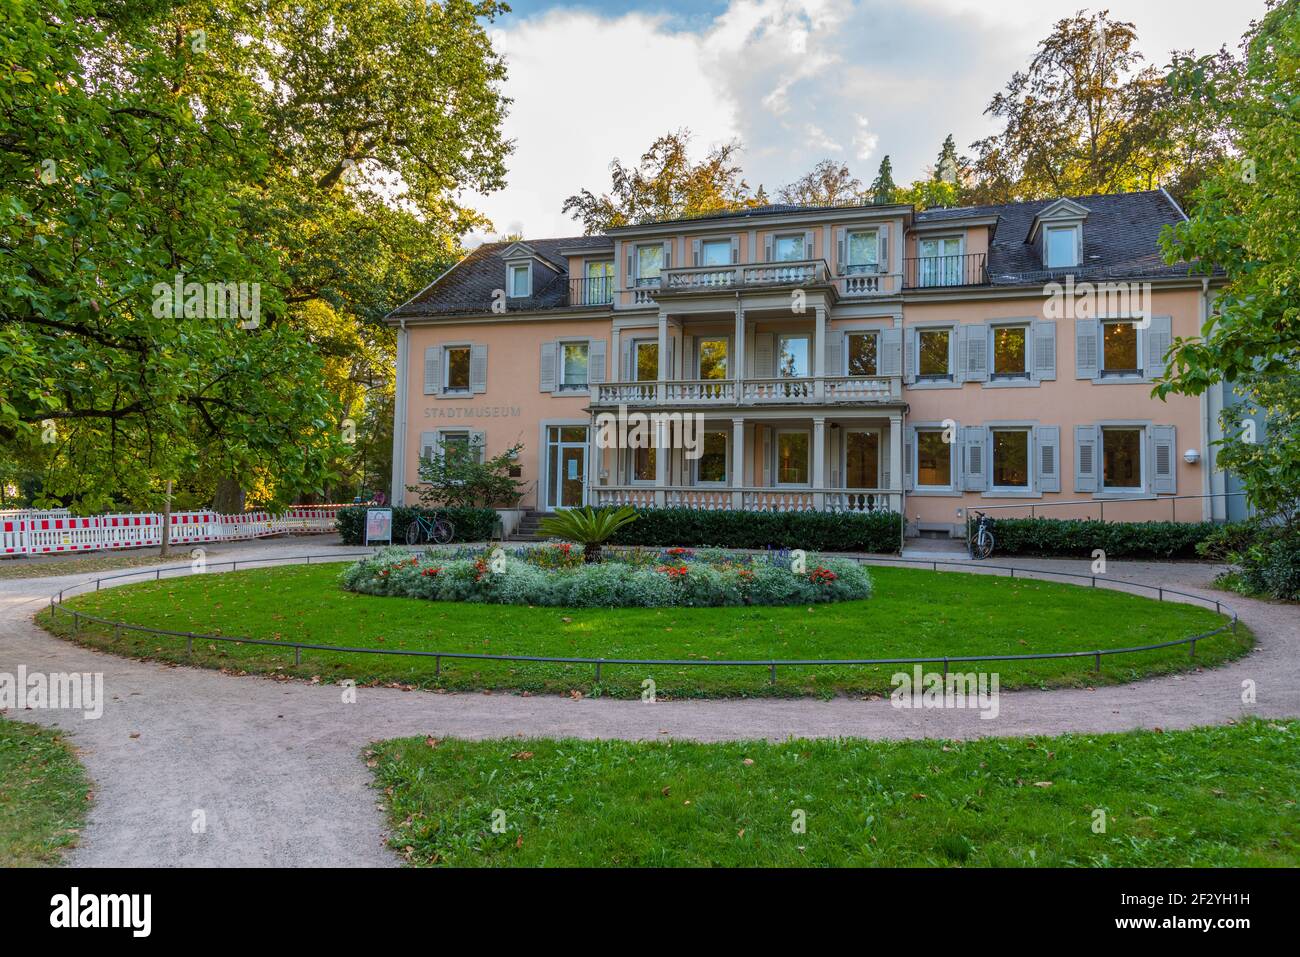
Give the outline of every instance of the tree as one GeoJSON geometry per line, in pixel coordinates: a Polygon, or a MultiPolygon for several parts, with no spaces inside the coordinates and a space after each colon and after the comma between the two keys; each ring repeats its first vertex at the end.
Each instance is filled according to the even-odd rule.
{"type": "Polygon", "coordinates": [[[1041,42],[1027,70],[1014,73],[1003,92],[997,93],[984,112],[1003,121],[1003,131],[974,144],[971,200],[980,204],[1152,188],[1177,174],[1178,145],[1187,135],[1179,124],[1182,113],[1155,67],[1143,67],[1133,23],[1111,20],[1105,10],[1093,18],[1080,13],[1056,22],[1050,35],[1041,42]]]}
{"type": "Polygon", "coordinates": [[[949,133],[944,140],[933,171],[932,179],[943,182],[958,183],[963,164],[958,156],[953,135],[949,133]]]}
{"type": "Polygon", "coordinates": [[[1154,391],[1161,397],[1174,393],[1197,395],[1220,382],[1230,383],[1248,405],[1269,415],[1267,448],[1255,448],[1258,437],[1242,430],[1235,411],[1225,417],[1226,442],[1219,463],[1239,473],[1254,503],[1266,510],[1295,502],[1300,481],[1300,391],[1295,378],[1300,365],[1300,234],[1294,226],[1300,217],[1300,101],[1296,96],[1295,64],[1300,56],[1300,5],[1290,0],[1273,6],[1245,37],[1246,56],[1241,70],[1218,70],[1216,57],[1183,60],[1169,79],[1172,86],[1191,95],[1199,106],[1227,124],[1235,158],[1225,162],[1195,190],[1189,219],[1166,230],[1161,241],[1167,262],[1188,262],[1194,272],[1206,275],[1221,273],[1226,279],[1199,337],[1175,340],[1164,377],[1154,391]]]}
{"type": "Polygon", "coordinates": [[[421,459],[418,468],[421,484],[407,487],[409,491],[418,493],[422,505],[439,505],[449,507],[481,507],[514,508],[522,497],[524,483],[511,475],[523,447],[520,442],[490,459],[483,459],[483,445],[472,443],[444,445],[440,454],[421,459]]]}
{"type": "Polygon", "coordinates": [[[898,189],[893,179],[891,159],[889,155],[885,155],[878,169],[876,177],[872,182],[868,190],[872,202],[876,204],[889,204],[897,201],[896,196],[898,189]]]}
{"type": "Polygon", "coordinates": [[[745,207],[755,204],[735,160],[741,144],[733,141],[716,146],[697,164],[689,158],[690,130],[683,129],[660,136],[641,157],[637,166],[628,168],[617,157],[611,164],[612,191],[598,196],[585,188],[565,200],[562,211],[583,223],[586,234],[593,235],[614,227],[647,220],[678,217],[707,212],[745,207]]]}
{"type": "Polygon", "coordinates": [[[846,202],[863,199],[862,181],[853,176],[846,164],[830,159],[823,159],[815,165],[813,169],[795,181],[781,188],[778,194],[779,203],[796,205],[829,205],[839,202],[846,202]]]}

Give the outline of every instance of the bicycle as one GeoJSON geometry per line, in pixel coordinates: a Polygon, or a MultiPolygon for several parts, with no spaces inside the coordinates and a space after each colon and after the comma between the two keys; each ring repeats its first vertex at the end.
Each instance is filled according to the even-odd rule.
{"type": "Polygon", "coordinates": [[[991,531],[991,521],[985,513],[972,510],[976,518],[975,530],[968,540],[969,555],[974,559],[981,560],[986,559],[992,554],[994,547],[994,537],[991,531]]]}
{"type": "Polygon", "coordinates": [[[451,542],[454,536],[454,526],[442,511],[438,511],[430,518],[420,515],[416,515],[409,524],[406,531],[406,544],[411,545],[418,545],[423,541],[435,544],[442,545],[451,542]]]}

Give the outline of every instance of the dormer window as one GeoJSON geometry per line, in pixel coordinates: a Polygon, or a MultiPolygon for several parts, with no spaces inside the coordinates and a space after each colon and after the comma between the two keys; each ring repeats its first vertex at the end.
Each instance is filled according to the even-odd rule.
{"type": "Polygon", "coordinates": [[[1079,264],[1077,242],[1079,227],[1072,225],[1068,226],[1055,226],[1046,228],[1045,253],[1045,267],[1049,269],[1071,267],[1079,264]]]}
{"type": "Polygon", "coordinates": [[[507,283],[508,295],[512,298],[525,298],[531,295],[531,263],[510,263],[507,268],[507,283]]]}

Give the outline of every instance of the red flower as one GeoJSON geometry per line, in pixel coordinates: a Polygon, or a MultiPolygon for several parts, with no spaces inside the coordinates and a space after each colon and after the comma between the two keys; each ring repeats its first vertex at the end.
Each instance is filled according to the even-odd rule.
{"type": "Polygon", "coordinates": [[[668,565],[658,566],[657,571],[667,574],[672,580],[679,580],[687,575],[689,568],[685,565],[676,566],[668,565]]]}
{"type": "Polygon", "coordinates": [[[826,585],[836,580],[838,576],[829,569],[819,566],[809,573],[808,577],[814,583],[826,585]]]}
{"type": "Polygon", "coordinates": [[[429,567],[424,569],[423,569],[421,573],[423,577],[435,577],[442,571],[441,567],[429,567]]]}

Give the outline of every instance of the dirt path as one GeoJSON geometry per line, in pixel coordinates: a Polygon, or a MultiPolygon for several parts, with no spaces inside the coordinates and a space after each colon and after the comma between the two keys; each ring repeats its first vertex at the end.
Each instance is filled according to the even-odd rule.
{"type": "MultiPolygon", "coordinates": [[[[651,739],[667,736],[708,741],[757,737],[852,736],[887,739],[1118,731],[1142,727],[1178,728],[1231,721],[1247,714],[1281,717],[1300,716],[1300,609],[1228,596],[1259,640],[1256,650],[1236,663],[1214,670],[1092,690],[1003,692],[997,720],[980,720],[976,711],[897,711],[886,701],[771,699],[647,703],[502,694],[445,694],[359,688],[355,704],[344,704],[339,688],[223,674],[114,657],[53,638],[30,621],[52,591],[94,574],[63,577],[0,580],[0,672],[103,672],[107,702],[102,719],[85,721],[78,712],[27,710],[9,716],[62,728],[77,747],[95,786],[95,803],[81,845],[69,858],[74,865],[169,866],[377,866],[397,863],[383,845],[382,814],[359,752],[372,740],[414,733],[475,738],[526,735],[651,739]],[[1259,702],[1248,707],[1241,702],[1242,681],[1254,680],[1259,702]],[[195,834],[196,811],[204,813],[205,830],[195,834]]],[[[1213,568],[1204,565],[1112,562],[1113,577],[1164,584],[1207,594],[1213,568]]],[[[215,550],[208,560],[343,551],[308,541],[254,543],[215,550]]],[[[1086,571],[1086,561],[1002,560],[1018,567],[1086,571]]]]}

